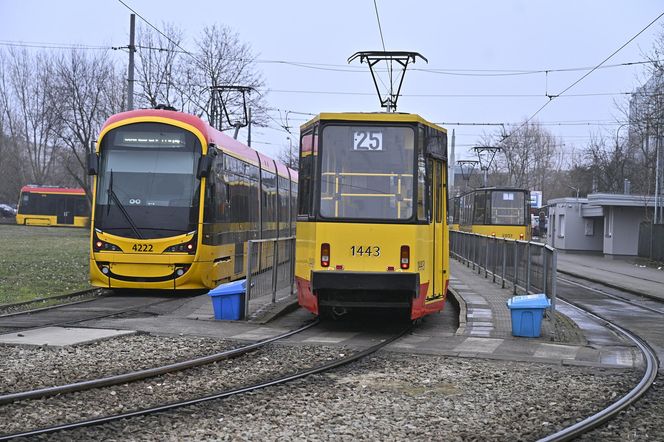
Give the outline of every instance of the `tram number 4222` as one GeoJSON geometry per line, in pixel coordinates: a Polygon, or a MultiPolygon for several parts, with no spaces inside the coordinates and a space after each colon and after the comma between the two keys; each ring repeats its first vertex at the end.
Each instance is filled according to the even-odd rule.
{"type": "Polygon", "coordinates": [[[379,257],[381,253],[381,250],[379,246],[351,246],[351,256],[370,256],[379,257]]]}
{"type": "Polygon", "coordinates": [[[138,252],[153,252],[153,245],[151,244],[133,244],[132,249],[133,251],[138,252]]]}

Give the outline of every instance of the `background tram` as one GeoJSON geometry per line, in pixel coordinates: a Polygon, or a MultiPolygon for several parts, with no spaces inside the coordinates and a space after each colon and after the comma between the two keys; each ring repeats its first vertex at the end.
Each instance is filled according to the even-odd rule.
{"type": "Polygon", "coordinates": [[[418,115],[397,113],[322,113],[301,127],[300,150],[300,196],[298,208],[296,242],[296,280],[299,304],[315,314],[337,315],[354,308],[394,308],[407,310],[412,320],[443,309],[447,291],[449,272],[449,246],[446,213],[447,192],[446,185],[447,130],[426,121],[418,115]]]}
{"type": "Polygon", "coordinates": [[[91,285],[119,289],[130,288],[183,290],[212,288],[224,282],[245,277],[247,240],[293,236],[294,232],[294,212],[297,195],[297,173],[278,162],[257,152],[215,129],[196,116],[168,110],[151,110],[128,111],[110,117],[104,125],[99,136],[96,151],[89,160],[89,173],[95,175],[90,264],[91,285]]]}
{"type": "Polygon", "coordinates": [[[28,185],[21,188],[16,218],[16,223],[21,225],[84,227],[88,226],[90,215],[89,203],[83,188],[68,188],[45,186],[28,185]]]}
{"type": "Polygon", "coordinates": [[[531,240],[530,205],[530,192],[526,189],[503,187],[477,188],[460,196],[459,207],[459,230],[501,238],[531,240]]]}

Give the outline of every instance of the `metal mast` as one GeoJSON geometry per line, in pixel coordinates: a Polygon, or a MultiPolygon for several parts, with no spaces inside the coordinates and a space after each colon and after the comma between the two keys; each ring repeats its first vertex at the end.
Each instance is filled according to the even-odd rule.
{"type": "Polygon", "coordinates": [[[396,111],[397,103],[407,68],[409,63],[414,63],[418,57],[428,63],[427,59],[417,52],[391,51],[364,51],[353,54],[347,61],[350,63],[359,58],[360,63],[366,63],[369,67],[379,99],[381,103],[381,107],[385,108],[387,112],[392,112],[396,111]],[[390,81],[389,90],[383,95],[380,90],[374,66],[384,60],[390,67],[394,61],[403,67],[402,68],[396,92],[394,91],[392,82],[390,81]]]}

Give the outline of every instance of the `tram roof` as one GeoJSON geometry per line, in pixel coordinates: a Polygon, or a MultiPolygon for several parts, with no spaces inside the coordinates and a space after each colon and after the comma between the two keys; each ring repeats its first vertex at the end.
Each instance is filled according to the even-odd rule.
{"type": "Polygon", "coordinates": [[[51,186],[26,185],[21,188],[21,192],[26,193],[39,193],[60,194],[81,195],[85,195],[85,190],[81,188],[71,188],[51,186]]]}
{"type": "MultiPolygon", "coordinates": [[[[161,109],[139,109],[120,113],[110,116],[103,125],[100,135],[105,133],[108,127],[131,122],[151,121],[172,124],[171,121],[178,121],[193,127],[199,131],[207,141],[215,143],[218,148],[254,165],[260,165],[264,169],[284,177],[289,177],[288,167],[279,161],[259,152],[213,127],[197,116],[178,111],[161,109]]],[[[297,180],[298,176],[297,171],[290,169],[291,179],[297,180]]],[[[204,153],[208,146],[204,146],[204,153]]]]}
{"type": "Polygon", "coordinates": [[[369,122],[406,123],[420,123],[442,132],[448,133],[446,129],[426,120],[418,114],[387,112],[370,112],[366,113],[358,112],[341,112],[337,113],[320,113],[300,127],[302,131],[319,121],[346,121],[369,122]]]}

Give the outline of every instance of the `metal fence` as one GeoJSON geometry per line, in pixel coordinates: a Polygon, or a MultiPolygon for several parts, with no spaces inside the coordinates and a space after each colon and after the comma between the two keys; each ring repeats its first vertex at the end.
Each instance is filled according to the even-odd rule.
{"type": "Polygon", "coordinates": [[[486,278],[492,278],[493,282],[498,283],[504,288],[512,288],[514,294],[545,293],[551,300],[552,308],[555,312],[556,302],[556,285],[557,251],[552,247],[538,242],[513,240],[457,231],[451,231],[450,236],[450,254],[486,278]]]}
{"type": "Polygon", "coordinates": [[[664,261],[664,224],[653,224],[649,222],[641,222],[639,229],[638,256],[652,260],[659,261],[664,261]]]}
{"type": "Polygon", "coordinates": [[[250,301],[252,301],[252,310],[259,310],[282,299],[294,295],[295,236],[290,237],[248,241],[247,254],[247,261],[246,292],[244,302],[244,318],[248,318],[250,313],[250,301]]]}

